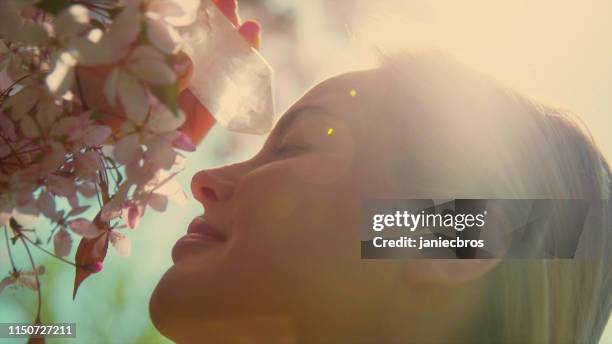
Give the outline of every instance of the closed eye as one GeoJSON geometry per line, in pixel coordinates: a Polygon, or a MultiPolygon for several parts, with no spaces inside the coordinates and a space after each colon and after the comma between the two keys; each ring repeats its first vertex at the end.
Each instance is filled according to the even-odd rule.
{"type": "Polygon", "coordinates": [[[274,154],[280,157],[287,157],[297,155],[305,152],[308,151],[309,147],[305,145],[293,144],[284,144],[274,149],[274,154]]]}

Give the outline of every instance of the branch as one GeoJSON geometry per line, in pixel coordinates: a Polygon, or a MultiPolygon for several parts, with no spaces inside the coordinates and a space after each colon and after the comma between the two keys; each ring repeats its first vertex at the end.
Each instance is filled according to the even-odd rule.
{"type": "Polygon", "coordinates": [[[13,256],[12,257],[12,253],[9,241],[9,235],[8,230],[6,225],[4,226],[5,232],[5,236],[7,249],[10,261],[13,271],[17,271],[13,256]]]}
{"type": "Polygon", "coordinates": [[[47,250],[41,246],[28,237],[20,233],[20,236],[42,251],[51,256],[63,262],[76,267],[76,264],[57,255],[47,250]]]}
{"type": "Polygon", "coordinates": [[[38,270],[37,270],[30,250],[29,247],[24,239],[24,235],[18,235],[21,240],[25,248],[30,261],[35,278],[37,286],[38,301],[37,304],[37,313],[35,323],[40,323],[40,319],[41,307],[42,301],[41,286],[38,274],[38,270]]]}

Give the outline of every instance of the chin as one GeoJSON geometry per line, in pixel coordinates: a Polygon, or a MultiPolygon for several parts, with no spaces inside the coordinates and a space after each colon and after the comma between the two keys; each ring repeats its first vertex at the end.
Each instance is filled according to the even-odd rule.
{"type": "Polygon", "coordinates": [[[189,324],[196,322],[202,315],[202,308],[199,300],[196,296],[195,292],[198,288],[186,277],[190,275],[182,268],[175,265],[170,268],[163,276],[155,288],[149,301],[149,313],[153,324],[161,334],[177,342],[190,327],[189,324]]]}
{"type": "Polygon", "coordinates": [[[158,283],[151,296],[149,303],[149,314],[152,322],[158,331],[167,337],[175,340],[175,336],[172,334],[177,332],[178,323],[180,322],[178,314],[173,314],[173,310],[176,306],[172,306],[173,298],[172,287],[166,277],[167,274],[168,276],[169,270],[158,283]]]}
{"type": "Polygon", "coordinates": [[[202,264],[175,264],[162,277],[155,288],[149,300],[149,313],[153,324],[160,333],[174,341],[184,342],[191,332],[201,333],[201,324],[215,319],[222,314],[225,309],[232,308],[231,298],[223,293],[225,283],[221,280],[217,269],[202,269],[202,264]]]}

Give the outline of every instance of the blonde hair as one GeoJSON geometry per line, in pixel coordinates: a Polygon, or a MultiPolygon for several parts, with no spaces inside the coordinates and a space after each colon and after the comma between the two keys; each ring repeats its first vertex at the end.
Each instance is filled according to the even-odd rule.
{"type": "MultiPolygon", "coordinates": [[[[411,128],[393,139],[406,144],[398,146],[398,154],[405,157],[397,166],[398,180],[409,180],[411,194],[429,198],[466,198],[567,199],[582,199],[590,201],[592,205],[581,241],[581,259],[545,259],[503,260],[488,276],[488,294],[480,320],[476,321],[470,339],[493,342],[532,343],[597,343],[609,318],[612,302],[612,258],[612,213],[610,203],[612,188],[610,168],[585,128],[568,113],[539,104],[501,86],[493,80],[475,72],[442,53],[421,53],[385,57],[379,73],[389,86],[383,96],[390,100],[385,110],[397,115],[392,120],[394,127],[411,128]],[[448,196],[450,191],[453,197],[440,197],[438,190],[448,196]]],[[[558,225],[571,210],[562,202],[550,212],[548,226],[558,225]]],[[[545,250],[543,242],[535,250],[545,250]]]]}

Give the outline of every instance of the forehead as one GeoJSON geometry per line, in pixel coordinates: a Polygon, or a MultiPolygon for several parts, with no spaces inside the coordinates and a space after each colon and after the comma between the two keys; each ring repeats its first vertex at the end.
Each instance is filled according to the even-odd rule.
{"type": "Polygon", "coordinates": [[[276,129],[280,129],[293,121],[297,118],[301,118],[321,112],[345,123],[353,129],[354,133],[363,132],[364,128],[371,128],[375,118],[380,119],[378,115],[382,113],[381,95],[379,93],[382,88],[380,78],[376,70],[364,70],[339,75],[323,81],[316,85],[290,107],[282,118],[281,117],[276,129]]]}
{"type": "Polygon", "coordinates": [[[336,104],[349,102],[358,103],[364,100],[364,98],[371,98],[373,92],[377,90],[380,83],[375,70],[365,70],[341,74],[325,80],[319,83],[312,88],[289,109],[291,110],[300,106],[308,105],[319,106],[332,106],[336,104]]]}

